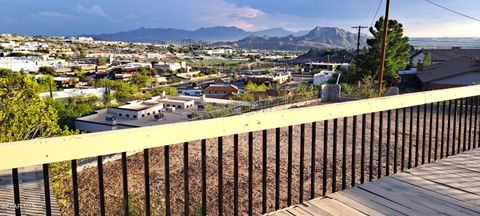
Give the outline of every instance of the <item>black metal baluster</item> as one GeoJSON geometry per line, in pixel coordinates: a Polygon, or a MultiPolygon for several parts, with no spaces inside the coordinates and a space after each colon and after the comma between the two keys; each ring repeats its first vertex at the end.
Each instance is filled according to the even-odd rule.
{"type": "MultiPolygon", "coordinates": [[[[458,108],[459,108],[459,124],[458,129],[459,127],[458,134],[458,140],[457,153],[460,153],[462,136],[462,120],[463,112],[464,98],[460,99],[460,104],[458,108]]],[[[463,147],[465,147],[464,145],[463,147]]]]}
{"type": "Polygon", "coordinates": [[[416,120],[416,128],[415,145],[415,167],[419,166],[418,165],[419,153],[419,141],[420,135],[419,137],[420,131],[420,107],[418,104],[417,106],[416,113],[417,111],[416,120]]]}
{"type": "Polygon", "coordinates": [[[403,171],[405,166],[405,158],[406,140],[406,117],[407,109],[405,108],[403,108],[403,112],[402,119],[403,120],[402,127],[402,140],[401,157],[401,171],[403,171]]]}
{"type": "Polygon", "coordinates": [[[98,156],[97,159],[97,164],[99,183],[99,196],[100,214],[102,216],[104,216],[106,211],[105,206],[104,186],[103,167],[103,158],[102,156],[98,156]]]}
{"type": "Polygon", "coordinates": [[[287,174],[288,172],[287,181],[287,206],[291,206],[292,204],[292,160],[292,156],[293,136],[293,126],[289,126],[288,129],[288,163],[287,174]]]}
{"type": "Polygon", "coordinates": [[[313,122],[311,126],[312,128],[311,135],[312,139],[311,148],[311,181],[310,179],[311,184],[311,188],[310,199],[316,198],[315,197],[315,180],[316,162],[316,136],[317,138],[316,131],[316,122],[313,122]]]}
{"type": "Polygon", "coordinates": [[[125,215],[129,215],[130,214],[129,210],[129,206],[128,197],[129,197],[128,192],[128,182],[127,163],[127,157],[126,152],[124,152],[121,154],[122,166],[122,179],[123,193],[124,211],[125,215]]]}
{"type": "Polygon", "coordinates": [[[74,214],[75,216],[79,216],[79,207],[78,188],[78,184],[77,165],[77,160],[73,160],[71,161],[72,177],[73,188],[74,210],[74,214]]]}
{"type": "Polygon", "coordinates": [[[372,181],[373,177],[373,164],[374,146],[374,139],[375,117],[375,113],[371,113],[371,117],[370,138],[369,161],[369,181],[372,181]]]}
{"type": "Polygon", "coordinates": [[[397,173],[398,169],[398,144],[399,138],[398,140],[399,126],[399,109],[396,109],[395,112],[395,125],[394,134],[395,132],[394,141],[394,165],[393,163],[394,169],[394,173],[397,173]]]}
{"type": "Polygon", "coordinates": [[[383,113],[381,110],[379,113],[379,141],[378,152],[378,156],[377,161],[378,159],[377,166],[377,179],[380,179],[382,176],[382,151],[383,133],[383,113]]]}
{"type": "Polygon", "coordinates": [[[448,111],[447,128],[447,132],[446,149],[446,157],[448,157],[450,152],[450,137],[451,125],[452,101],[450,100],[448,104],[448,111]]]}
{"type": "MultiPolygon", "coordinates": [[[[440,155],[440,159],[443,159],[444,154],[445,138],[445,121],[446,105],[446,101],[443,101],[442,104],[442,120],[441,137],[441,146],[440,155]]],[[[447,151],[448,153],[448,150],[447,151]]]]}
{"type": "Polygon", "coordinates": [[[218,183],[218,215],[223,215],[223,137],[218,137],[217,143],[218,143],[218,183]]]}
{"type": "Polygon", "coordinates": [[[457,106],[458,101],[456,100],[454,100],[453,118],[453,127],[452,144],[452,155],[455,155],[456,135],[456,131],[457,127],[456,124],[457,108],[458,104],[457,106]]]}
{"type": "Polygon", "coordinates": [[[334,119],[333,128],[333,140],[332,159],[333,163],[332,170],[332,193],[336,192],[336,186],[337,168],[337,164],[336,166],[337,160],[337,137],[338,123],[338,119],[334,119]]]}
{"type": "Polygon", "coordinates": [[[275,136],[276,150],[276,162],[275,181],[275,210],[278,210],[280,207],[280,147],[280,138],[281,130],[280,128],[276,128],[275,136]]]}
{"type": "Polygon", "coordinates": [[[145,202],[146,216],[151,215],[151,211],[150,192],[150,180],[149,161],[149,151],[148,149],[144,149],[143,155],[144,157],[144,173],[145,191],[145,202]]]}
{"type": "Polygon", "coordinates": [[[267,205],[267,184],[266,186],[267,178],[267,130],[263,130],[262,135],[262,145],[263,143],[262,150],[262,154],[263,152],[262,159],[262,214],[264,214],[266,213],[267,205]]]}
{"type": "Polygon", "coordinates": [[[238,149],[239,135],[237,134],[235,134],[233,138],[234,144],[234,158],[233,156],[234,162],[234,216],[237,216],[238,214],[238,178],[239,180],[238,173],[238,149]]]}
{"type": "Polygon", "coordinates": [[[421,160],[422,165],[425,164],[425,156],[426,150],[425,152],[426,144],[426,139],[427,121],[427,104],[424,104],[423,109],[423,127],[422,144],[422,162],[421,160]]]}
{"type": "Polygon", "coordinates": [[[253,132],[249,132],[248,135],[248,158],[249,162],[248,175],[248,189],[249,187],[248,194],[248,215],[253,215],[253,195],[252,197],[253,191],[253,132]]]}
{"type": "Polygon", "coordinates": [[[436,109],[435,128],[435,141],[434,146],[435,144],[434,156],[434,160],[435,162],[438,158],[438,143],[439,125],[439,108],[440,104],[438,101],[436,104],[436,109]]]}
{"type": "Polygon", "coordinates": [[[47,164],[43,164],[43,175],[44,189],[45,201],[46,211],[46,215],[50,216],[51,214],[51,203],[50,196],[49,171],[49,165],[47,164]]]}
{"type": "MultiPolygon", "coordinates": [[[[19,183],[18,170],[19,169],[15,168],[13,169],[12,170],[12,176],[13,184],[14,196],[15,212],[16,216],[21,216],[20,199],[20,192],[19,183]]],[[[78,215],[78,211],[79,210],[75,211],[75,214],[78,215]]],[[[77,200],[77,207],[78,205],[78,198],[77,200]]],[[[75,187],[74,190],[75,192],[75,187]]],[[[78,210],[78,207],[77,208],[78,210]]]]}
{"type": "Polygon", "coordinates": [[[184,159],[184,202],[184,215],[187,216],[190,214],[189,211],[189,177],[188,173],[189,171],[188,148],[188,142],[185,142],[183,147],[184,153],[183,157],[184,159]]]}
{"type": "Polygon", "coordinates": [[[470,106],[469,117],[469,124],[468,141],[468,150],[470,150],[472,146],[471,147],[472,142],[471,137],[472,139],[472,132],[473,116],[473,108],[474,98],[472,97],[470,98],[469,98],[470,100],[470,104],[469,102],[470,106]]]}
{"type": "Polygon", "coordinates": [[[391,122],[391,110],[388,110],[387,113],[387,129],[386,152],[386,176],[389,176],[390,174],[390,147],[391,125],[390,120],[391,122]]]}
{"type": "Polygon", "coordinates": [[[343,140],[342,159],[342,189],[343,191],[346,187],[346,171],[347,169],[346,164],[346,160],[347,138],[347,134],[348,118],[346,117],[344,117],[343,122],[343,140]]]}
{"type": "MultiPolygon", "coordinates": [[[[469,102],[469,98],[466,98],[465,100],[465,104],[464,123],[463,140],[463,151],[466,151],[467,149],[467,142],[466,144],[467,138],[467,130],[468,124],[467,126],[468,120],[468,110],[469,102]]],[[[463,107],[462,108],[463,110],[463,107]]]]}
{"type": "Polygon", "coordinates": [[[164,149],[164,157],[165,165],[164,163],[165,175],[165,215],[171,215],[170,206],[170,178],[169,153],[169,146],[165,146],[164,149]]]}
{"type": "Polygon", "coordinates": [[[207,215],[207,207],[206,209],[207,203],[207,182],[206,177],[207,173],[206,166],[206,141],[207,140],[203,139],[201,141],[201,155],[202,177],[201,175],[202,181],[202,198],[201,202],[202,206],[202,215],[205,216],[207,215]]]}
{"type": "Polygon", "coordinates": [[[414,106],[410,107],[410,118],[409,127],[410,125],[409,131],[410,129],[409,138],[409,146],[408,163],[408,169],[412,168],[412,155],[413,137],[413,116],[414,106]]]}
{"type": "Polygon", "coordinates": [[[365,181],[365,153],[366,135],[366,114],[362,114],[362,129],[361,134],[362,132],[361,139],[361,157],[360,164],[361,162],[360,169],[360,182],[362,185],[365,181]]]}
{"type": "Polygon", "coordinates": [[[357,116],[353,116],[352,136],[352,151],[351,170],[351,187],[355,186],[356,182],[356,146],[357,124],[357,116]]]}
{"type": "Polygon", "coordinates": [[[324,196],[326,195],[327,187],[327,171],[328,167],[327,165],[328,161],[327,159],[328,153],[327,155],[328,145],[328,120],[325,120],[324,123],[324,137],[323,156],[323,165],[322,184],[322,195],[324,196]]]}
{"type": "MultiPolygon", "coordinates": [[[[477,135],[478,131],[477,133],[478,117],[478,109],[480,102],[480,97],[477,96],[475,99],[476,99],[475,109],[475,113],[474,122],[475,122],[474,127],[473,144],[473,146],[474,148],[478,146],[480,146],[480,143],[479,141],[477,145],[474,144],[477,143],[477,135]]],[[[480,141],[480,139],[478,140],[480,141]]]]}
{"type": "Polygon", "coordinates": [[[303,201],[304,189],[304,167],[305,141],[305,124],[301,124],[300,127],[300,160],[299,165],[300,163],[299,184],[299,203],[302,203],[303,201]]]}
{"type": "MultiPolygon", "coordinates": [[[[431,157],[432,143],[433,133],[432,135],[433,127],[433,103],[431,103],[430,106],[430,110],[429,129],[429,138],[428,149],[428,153],[427,158],[429,164],[431,161],[431,157]]],[[[436,154],[436,147],[435,149],[435,156],[436,154]]]]}

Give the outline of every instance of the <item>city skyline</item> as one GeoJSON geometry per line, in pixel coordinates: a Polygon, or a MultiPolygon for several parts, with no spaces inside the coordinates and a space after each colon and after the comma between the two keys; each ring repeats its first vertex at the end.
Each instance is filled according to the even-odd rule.
{"type": "MultiPolygon", "coordinates": [[[[262,1],[244,0],[215,0],[195,1],[189,0],[167,1],[158,1],[138,0],[121,2],[110,0],[63,1],[57,0],[46,2],[39,2],[31,0],[0,0],[3,6],[0,10],[0,33],[13,33],[31,35],[57,35],[70,36],[86,34],[98,34],[132,30],[140,27],[155,28],[172,28],[192,30],[202,27],[221,26],[234,26],[249,31],[255,31],[278,27],[293,31],[310,30],[316,26],[330,26],[343,28],[352,32],[351,26],[371,24],[380,1],[376,0],[357,1],[353,0],[330,1],[322,0],[277,1],[269,0],[262,1]]],[[[423,0],[403,0],[402,2],[392,1],[391,18],[399,20],[405,27],[405,34],[411,37],[480,37],[480,22],[463,17],[435,6],[423,0]]],[[[460,0],[456,1],[436,0],[435,2],[457,11],[473,16],[479,12],[480,2],[473,0],[460,0]]],[[[385,13],[383,0],[375,20],[385,13]]]]}

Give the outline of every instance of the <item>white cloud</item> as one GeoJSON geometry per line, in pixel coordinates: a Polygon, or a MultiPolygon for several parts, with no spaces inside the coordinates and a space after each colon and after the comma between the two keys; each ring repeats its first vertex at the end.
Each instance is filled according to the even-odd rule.
{"type": "Polygon", "coordinates": [[[33,15],[44,17],[51,18],[72,18],[72,16],[62,13],[54,11],[43,11],[39,12],[33,15]]]}
{"type": "Polygon", "coordinates": [[[108,15],[103,9],[100,5],[92,5],[90,8],[79,4],[74,7],[74,10],[79,13],[86,14],[103,17],[108,17],[108,15]]]}

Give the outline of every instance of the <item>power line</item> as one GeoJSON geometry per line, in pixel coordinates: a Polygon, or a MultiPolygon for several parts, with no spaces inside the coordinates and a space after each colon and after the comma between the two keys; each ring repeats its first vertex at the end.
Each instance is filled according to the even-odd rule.
{"type": "Polygon", "coordinates": [[[449,11],[459,15],[473,20],[478,21],[480,22],[480,19],[478,19],[468,15],[462,13],[446,7],[436,3],[430,0],[424,0],[427,2],[441,8],[449,11]]]}
{"type": "Polygon", "coordinates": [[[371,27],[375,21],[378,14],[380,8],[383,2],[383,0],[380,0],[376,11],[374,16],[373,17],[371,22],[369,26],[371,27]]]}

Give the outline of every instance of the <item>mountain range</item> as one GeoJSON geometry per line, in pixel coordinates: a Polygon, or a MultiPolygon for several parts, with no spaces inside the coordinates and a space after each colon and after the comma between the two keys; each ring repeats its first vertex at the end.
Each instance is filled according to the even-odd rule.
{"type": "Polygon", "coordinates": [[[150,42],[173,41],[191,40],[204,41],[227,41],[238,40],[252,35],[265,36],[263,35],[272,36],[285,36],[297,33],[280,28],[275,28],[259,31],[246,31],[236,27],[216,26],[214,27],[204,27],[194,30],[188,30],[169,28],[146,28],[142,27],[134,30],[114,33],[95,35],[83,35],[102,40],[109,40],[133,42],[150,42]]]}
{"type": "MultiPolygon", "coordinates": [[[[317,27],[304,35],[297,36],[289,35],[284,37],[256,36],[249,36],[241,40],[230,42],[219,42],[214,45],[228,45],[233,47],[251,49],[280,50],[308,50],[312,48],[325,49],[331,48],[348,49],[354,49],[357,45],[357,35],[342,29],[333,27],[317,27]]],[[[365,41],[361,41],[361,45],[365,46],[365,41]]]]}
{"type": "Polygon", "coordinates": [[[129,31],[108,34],[92,35],[82,35],[92,37],[99,40],[135,42],[154,42],[177,41],[206,41],[215,45],[227,45],[238,48],[260,49],[273,50],[307,50],[311,48],[318,48],[322,49],[329,48],[352,48],[356,47],[357,39],[357,35],[340,28],[330,27],[317,27],[310,31],[291,32],[282,28],[274,28],[266,30],[252,32],[234,27],[218,26],[214,27],[200,28],[196,30],[187,30],[168,28],[141,28],[129,31]]]}

